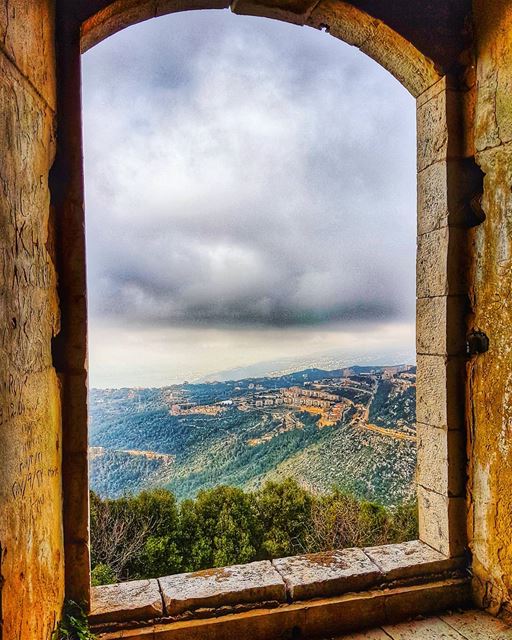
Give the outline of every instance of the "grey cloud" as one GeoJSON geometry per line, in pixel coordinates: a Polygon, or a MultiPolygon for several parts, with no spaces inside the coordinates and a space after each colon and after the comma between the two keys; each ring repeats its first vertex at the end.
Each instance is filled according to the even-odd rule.
{"type": "Polygon", "coordinates": [[[243,326],[312,326],[330,323],[365,323],[411,319],[414,308],[414,239],[415,219],[414,100],[371,60],[321,32],[213,11],[164,17],[120,33],[86,54],[84,61],[84,101],[90,313],[94,317],[110,317],[133,323],[160,326],[230,325],[243,326]]]}

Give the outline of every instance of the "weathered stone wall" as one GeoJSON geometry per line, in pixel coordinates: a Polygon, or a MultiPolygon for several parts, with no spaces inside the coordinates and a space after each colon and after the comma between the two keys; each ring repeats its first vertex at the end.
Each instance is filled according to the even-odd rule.
{"type": "MultiPolygon", "coordinates": [[[[47,640],[59,615],[64,595],[64,560],[61,456],[64,449],[67,576],[67,594],[88,599],[87,501],[85,252],[83,244],[83,198],[81,169],[79,27],[85,18],[82,43],[88,46],[121,27],[152,15],[201,6],[228,6],[227,0],[120,0],[90,19],[108,0],[60,1],[59,161],[54,171],[52,197],[59,223],[54,229],[47,178],[54,159],[56,105],[54,31],[54,0],[3,0],[0,4],[0,272],[0,625],[0,638],[7,640],[47,640]],[[59,286],[62,327],[52,353],[52,338],[60,331],[59,306],[56,292],[56,252],[59,257],[59,286]],[[63,398],[64,439],[61,428],[61,394],[63,398]],[[117,11],[130,4],[132,12],[117,11]]],[[[230,4],[235,12],[274,17],[329,30],[332,35],[355,44],[393,72],[418,99],[419,155],[419,262],[418,345],[424,397],[419,419],[423,466],[418,475],[423,513],[442,514],[423,521],[422,538],[445,553],[457,555],[465,544],[461,520],[464,516],[461,444],[463,437],[463,322],[467,291],[460,270],[468,233],[473,244],[469,288],[472,311],[469,328],[484,330],[490,338],[490,350],[469,360],[466,409],[469,425],[469,541],[473,556],[475,594],[482,605],[497,611],[512,600],[512,224],[512,0],[474,0],[476,84],[470,74],[462,83],[456,73],[467,60],[453,59],[454,84],[439,76],[439,69],[383,23],[342,2],[238,0],[230,4]],[[472,164],[473,152],[485,176],[482,204],[487,220],[467,233],[467,221],[461,217],[478,181],[472,164]],[[474,105],[474,129],[459,130],[474,105]]],[[[438,15],[432,11],[432,24],[416,25],[417,33],[430,33],[438,15]]],[[[453,38],[468,35],[459,24],[453,38]]]]}
{"type": "Polygon", "coordinates": [[[55,73],[53,0],[4,0],[0,5],[0,138],[1,152],[0,175],[0,507],[1,617],[0,636],[7,640],[45,640],[49,638],[63,601],[63,556],[61,482],[61,441],[59,385],[52,364],[51,342],[59,327],[48,178],[55,151],[55,73]]]}
{"type": "Polygon", "coordinates": [[[477,161],[485,175],[483,201],[486,220],[473,231],[473,250],[474,258],[472,284],[473,327],[486,333],[491,341],[489,351],[472,359],[469,364],[468,401],[470,470],[470,486],[469,532],[472,550],[475,593],[480,603],[496,612],[503,605],[510,606],[512,598],[512,198],[512,3],[508,0],[474,0],[474,13],[476,60],[476,105],[474,130],[477,161]]]}

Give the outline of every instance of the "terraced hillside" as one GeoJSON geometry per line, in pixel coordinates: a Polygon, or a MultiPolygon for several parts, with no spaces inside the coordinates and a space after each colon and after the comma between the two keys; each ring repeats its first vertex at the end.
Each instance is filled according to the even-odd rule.
{"type": "Polygon", "coordinates": [[[91,487],[102,496],[118,496],[152,486],[167,486],[180,498],[192,497],[199,489],[224,484],[254,488],[269,478],[294,477],[314,491],[323,492],[335,485],[348,489],[360,496],[394,505],[411,496],[416,454],[415,429],[415,368],[399,367],[354,367],[333,371],[310,369],[275,378],[259,378],[225,382],[177,385],[156,389],[92,390],[90,398],[91,487]]]}

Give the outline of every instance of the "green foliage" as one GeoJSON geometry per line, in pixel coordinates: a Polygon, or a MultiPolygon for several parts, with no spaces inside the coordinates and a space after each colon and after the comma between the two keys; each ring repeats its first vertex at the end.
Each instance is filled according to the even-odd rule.
{"type": "Polygon", "coordinates": [[[311,551],[321,551],[331,549],[380,545],[415,539],[418,535],[417,524],[417,507],[415,503],[395,509],[391,509],[374,502],[358,499],[353,495],[336,488],[328,494],[316,498],[313,505],[311,521],[307,536],[307,548],[311,551]]]}
{"type": "Polygon", "coordinates": [[[235,487],[226,486],[200,491],[195,499],[184,500],[179,506],[173,494],[166,490],[147,491],[133,497],[125,497],[115,500],[103,500],[91,493],[92,578],[95,584],[105,584],[120,580],[155,577],[301,553],[403,541],[417,538],[417,511],[415,503],[405,504],[393,509],[358,498],[337,488],[324,495],[316,495],[303,488],[292,478],[279,482],[268,482],[255,492],[245,492],[235,487]]]}
{"type": "Polygon", "coordinates": [[[253,496],[235,487],[220,486],[214,489],[200,491],[195,500],[184,501],[181,506],[182,540],[185,571],[224,566],[231,564],[248,562],[255,557],[259,546],[261,531],[253,496]]]}
{"type": "Polygon", "coordinates": [[[72,601],[68,601],[65,605],[62,619],[59,623],[56,630],[52,634],[52,640],[96,640],[96,636],[91,633],[86,615],[81,606],[72,601]]]}
{"type": "Polygon", "coordinates": [[[388,536],[389,543],[397,543],[406,540],[413,540],[418,538],[419,532],[418,513],[417,504],[414,500],[397,506],[391,510],[393,516],[392,523],[388,536]]]}
{"type": "Polygon", "coordinates": [[[175,573],[181,568],[181,556],[176,542],[179,532],[179,515],[175,497],[171,492],[163,489],[156,489],[149,491],[145,491],[134,497],[124,499],[126,508],[131,508],[135,511],[134,524],[140,531],[141,525],[147,529],[148,535],[138,558],[128,564],[128,571],[135,577],[144,577],[149,573],[153,575],[165,575],[175,573]]]}
{"type": "Polygon", "coordinates": [[[264,558],[270,558],[283,557],[300,553],[305,547],[305,537],[307,526],[310,521],[313,497],[309,492],[299,486],[296,480],[289,478],[281,482],[267,482],[255,495],[257,511],[259,515],[259,521],[263,532],[261,545],[264,558]]]}
{"type": "Polygon", "coordinates": [[[98,586],[102,585],[113,584],[117,582],[115,573],[111,566],[103,563],[100,563],[95,565],[91,572],[91,582],[92,586],[98,586]]]}
{"type": "Polygon", "coordinates": [[[365,501],[361,501],[358,516],[358,524],[364,540],[361,542],[361,546],[368,546],[378,544],[385,544],[383,540],[387,541],[387,536],[392,516],[389,511],[382,506],[373,502],[365,501]]]}
{"type": "MultiPolygon", "coordinates": [[[[177,542],[179,535],[179,514],[174,494],[162,488],[143,492],[134,497],[125,497],[114,500],[102,500],[91,491],[91,536],[93,576],[95,567],[105,565],[112,571],[107,577],[114,575],[115,580],[144,578],[149,575],[159,575],[175,573],[180,569],[182,561],[177,542]]],[[[101,569],[101,576],[105,575],[105,569],[101,569]]]]}
{"type": "Polygon", "coordinates": [[[181,571],[182,563],[182,555],[179,546],[172,536],[157,536],[149,535],[142,551],[140,561],[133,564],[137,567],[134,573],[137,577],[144,578],[150,575],[154,576],[163,575],[170,575],[181,571]]]}

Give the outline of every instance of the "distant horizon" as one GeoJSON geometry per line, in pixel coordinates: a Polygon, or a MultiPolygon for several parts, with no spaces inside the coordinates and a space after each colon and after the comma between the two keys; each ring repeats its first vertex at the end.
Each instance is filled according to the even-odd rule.
{"type": "MultiPolygon", "coordinates": [[[[287,373],[277,372],[267,375],[260,375],[210,380],[195,379],[193,380],[184,379],[180,382],[176,382],[152,386],[128,385],[110,387],[94,386],[89,387],[90,391],[96,390],[100,391],[109,390],[136,389],[164,389],[170,387],[176,386],[214,383],[235,382],[248,379],[271,378],[277,378],[285,375],[311,369],[316,369],[327,372],[342,369],[349,369],[353,367],[367,367],[384,368],[401,366],[412,367],[416,367],[416,360],[412,361],[402,360],[394,362],[386,362],[385,364],[373,362],[350,361],[350,364],[344,364],[331,368],[316,366],[312,362],[311,366],[303,366],[291,367],[287,373]]],[[[210,378],[217,374],[221,374],[224,372],[212,372],[205,377],[210,378]]],[[[267,364],[264,362],[254,364],[261,365],[267,364]]],[[[273,361],[266,361],[270,365],[273,361]]]]}

